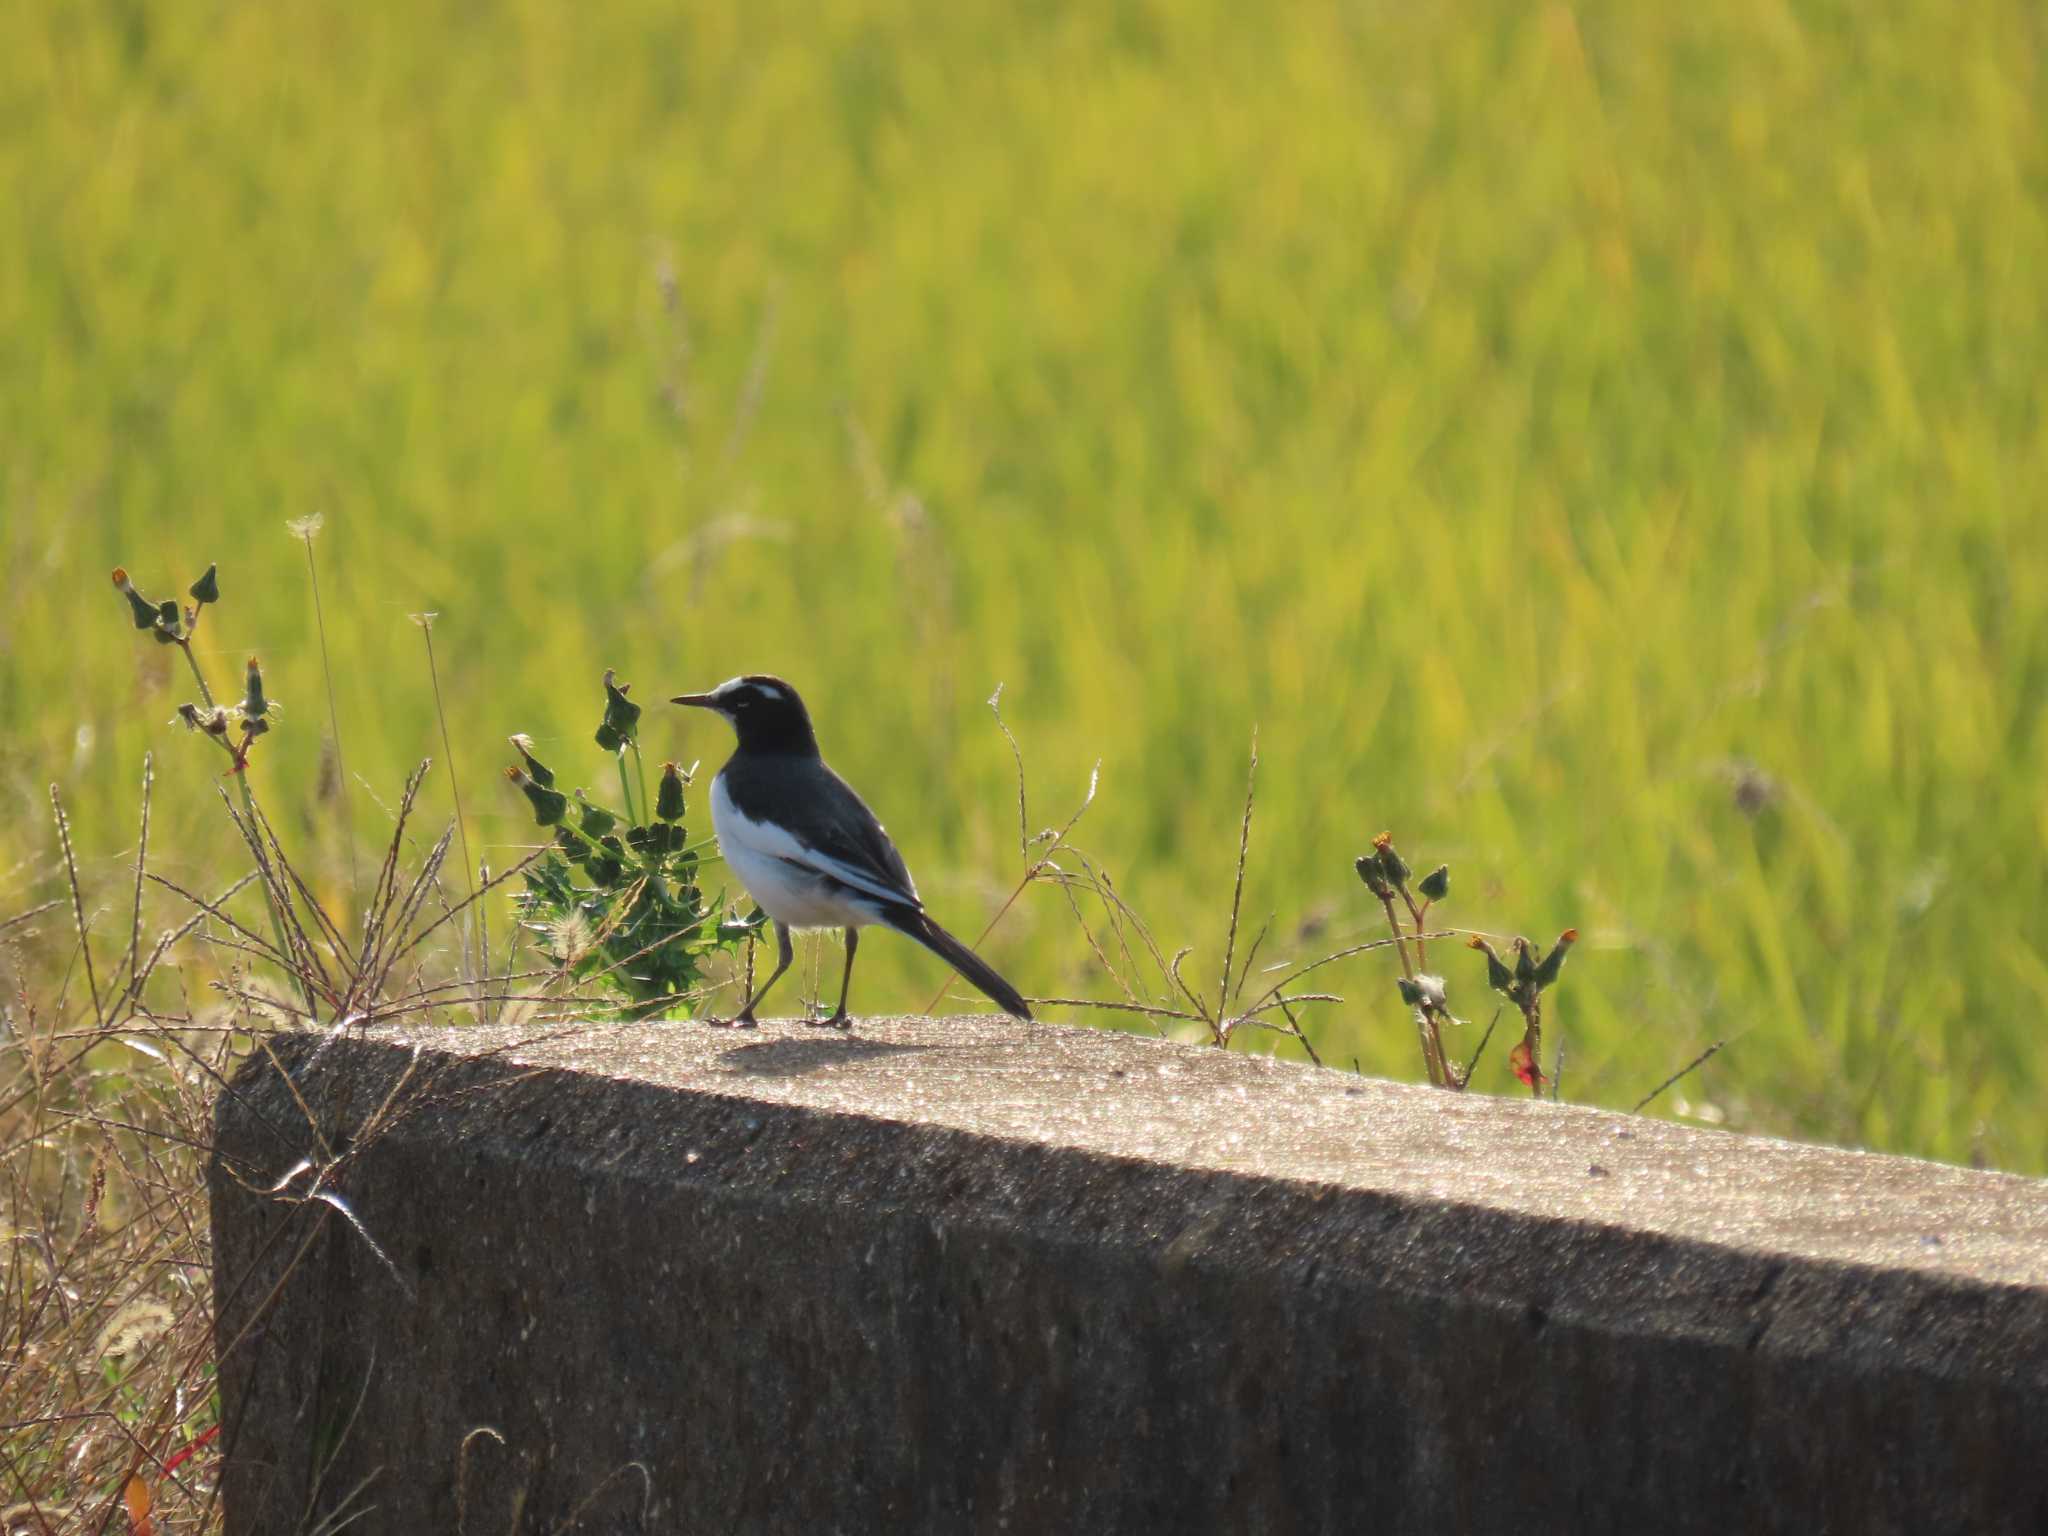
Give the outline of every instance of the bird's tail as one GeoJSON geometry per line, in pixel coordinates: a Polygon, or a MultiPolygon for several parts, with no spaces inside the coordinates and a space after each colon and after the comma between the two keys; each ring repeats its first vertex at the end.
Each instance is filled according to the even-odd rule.
{"type": "Polygon", "coordinates": [[[910,909],[892,913],[893,925],[946,961],[967,981],[999,1005],[1005,1012],[1028,1021],[1032,1016],[1024,998],[1013,986],[963,943],[941,927],[921,910],[910,909]]]}

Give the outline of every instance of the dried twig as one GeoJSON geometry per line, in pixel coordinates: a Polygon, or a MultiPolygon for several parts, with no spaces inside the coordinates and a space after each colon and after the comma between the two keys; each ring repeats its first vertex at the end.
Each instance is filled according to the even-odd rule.
{"type": "MultiPolygon", "coordinates": [[[[1254,805],[1258,761],[1257,730],[1253,728],[1244,807],[1242,817],[1222,969],[1219,984],[1216,1011],[1220,1019],[1228,1005],[1231,992],[1231,979],[1254,805]]],[[[1227,1033],[1222,1038],[1227,1043],[1227,1033]]]]}
{"type": "Polygon", "coordinates": [[[1718,1039],[1702,1051],[1693,1059],[1668,1077],[1632,1106],[1630,1113],[1639,1113],[1661,1095],[1703,1064],[1722,1049],[1727,1042],[1718,1039]]]}
{"type": "Polygon", "coordinates": [[[53,782],[49,788],[71,899],[79,947],[91,997],[95,1020],[104,1025],[105,1016],[94,971],[80,882],[69,826],[69,820],[63,805],[59,786],[53,782]]]}

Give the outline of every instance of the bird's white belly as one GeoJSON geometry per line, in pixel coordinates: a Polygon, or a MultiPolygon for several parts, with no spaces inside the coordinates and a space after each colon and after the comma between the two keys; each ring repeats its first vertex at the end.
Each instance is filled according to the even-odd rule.
{"type": "Polygon", "coordinates": [[[792,864],[775,849],[785,842],[798,851],[784,832],[749,820],[732,805],[721,779],[715,779],[709,796],[713,824],[725,862],[752,898],[772,919],[794,928],[855,927],[876,923],[878,915],[869,903],[859,902],[831,883],[792,864]]]}

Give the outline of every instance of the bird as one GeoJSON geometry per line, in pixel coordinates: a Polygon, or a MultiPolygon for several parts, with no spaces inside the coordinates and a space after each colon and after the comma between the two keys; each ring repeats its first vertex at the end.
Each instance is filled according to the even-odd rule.
{"type": "Polygon", "coordinates": [[[1030,1008],[1016,988],[927,914],[904,860],[867,804],[822,758],[808,709],[792,685],[772,675],[750,674],[731,679],[708,692],[676,695],[672,703],[709,710],[725,718],[736,731],[737,748],[712,781],[708,800],[722,856],[758,906],[776,923],[779,962],[731,1023],[751,1027],[755,1008],[793,962],[792,929],[842,928],[847,956],[837,1010],[819,1026],[847,1029],[850,980],[861,927],[875,925],[893,928],[936,954],[1009,1014],[1029,1021],[1030,1008]]]}

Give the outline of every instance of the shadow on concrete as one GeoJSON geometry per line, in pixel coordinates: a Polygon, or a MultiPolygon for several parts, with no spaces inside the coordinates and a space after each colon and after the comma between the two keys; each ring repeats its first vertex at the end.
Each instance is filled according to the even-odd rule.
{"type": "Polygon", "coordinates": [[[752,1075],[795,1077],[865,1060],[932,1049],[928,1046],[868,1040],[851,1035],[813,1039],[786,1039],[761,1041],[730,1049],[716,1057],[717,1065],[726,1070],[752,1075]]]}

